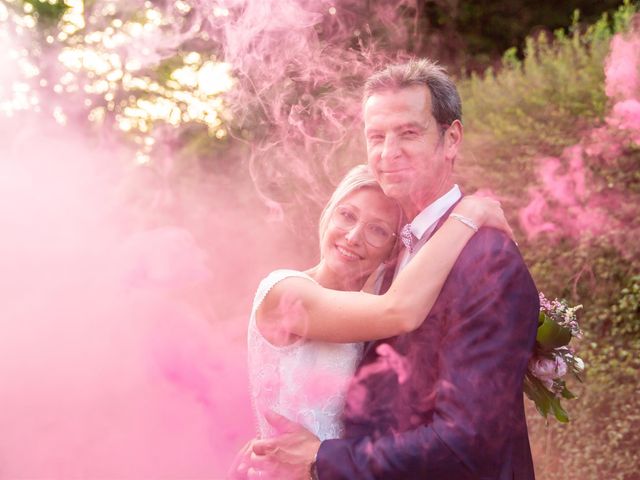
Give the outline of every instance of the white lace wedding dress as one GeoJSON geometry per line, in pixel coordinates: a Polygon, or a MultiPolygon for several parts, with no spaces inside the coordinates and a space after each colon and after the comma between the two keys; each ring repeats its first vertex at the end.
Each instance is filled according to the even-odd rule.
{"type": "Polygon", "coordinates": [[[256,311],[272,287],[282,280],[293,276],[315,281],[305,273],[293,270],[276,270],[262,280],[256,292],[248,327],[248,360],[251,396],[260,438],[267,438],[277,433],[265,419],[264,412],[269,409],[303,425],[322,440],[340,437],[342,430],[340,418],[345,402],[346,389],[360,359],[363,344],[338,344],[301,339],[287,346],[274,346],[263,337],[256,325],[256,311]]]}

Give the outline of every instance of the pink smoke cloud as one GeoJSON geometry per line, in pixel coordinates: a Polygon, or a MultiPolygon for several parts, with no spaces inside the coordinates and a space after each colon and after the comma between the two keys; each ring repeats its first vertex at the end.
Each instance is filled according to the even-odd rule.
{"type": "Polygon", "coordinates": [[[634,33],[628,35],[618,34],[613,37],[610,46],[610,52],[605,62],[604,66],[606,75],[605,84],[605,90],[607,97],[615,100],[635,98],[640,90],[640,80],[638,68],[638,63],[640,56],[640,38],[634,33]]]}
{"type": "Polygon", "coordinates": [[[633,143],[640,143],[640,104],[639,100],[640,90],[640,34],[633,30],[626,34],[618,34],[613,37],[610,47],[610,52],[605,62],[605,92],[613,103],[613,107],[607,117],[607,122],[613,129],[625,132],[633,143]]]}
{"type": "Polygon", "coordinates": [[[521,225],[529,237],[533,238],[543,233],[576,237],[587,235],[599,235],[617,226],[619,222],[607,214],[607,195],[595,190],[593,178],[585,164],[584,158],[585,154],[581,144],[566,149],[559,158],[551,157],[541,159],[537,170],[540,186],[531,188],[529,193],[531,198],[529,204],[520,211],[519,216],[521,225]]]}
{"type": "Polygon", "coordinates": [[[275,266],[297,264],[300,252],[276,216],[267,218],[270,211],[240,185],[226,186],[226,179],[207,178],[189,183],[188,196],[167,182],[177,162],[158,159],[157,168],[131,166],[131,152],[116,144],[98,145],[86,130],[70,123],[65,128],[37,115],[23,112],[10,119],[0,116],[0,232],[0,307],[0,395],[4,402],[0,414],[0,477],[5,478],[222,478],[237,448],[254,434],[246,368],[246,324],[252,295],[259,278],[275,266]]]}
{"type": "Polygon", "coordinates": [[[547,203],[544,195],[539,189],[531,189],[530,194],[531,200],[527,206],[520,210],[519,215],[519,220],[522,227],[526,231],[530,238],[534,238],[542,233],[548,233],[557,231],[558,227],[553,223],[544,219],[544,213],[547,208],[547,203]]]}
{"type": "Polygon", "coordinates": [[[640,130],[640,101],[633,99],[628,99],[616,103],[607,119],[607,122],[614,127],[623,130],[629,130],[633,135],[633,139],[635,142],[639,138],[638,133],[640,130]]]}
{"type": "Polygon", "coordinates": [[[396,376],[399,384],[403,384],[408,379],[411,374],[411,366],[408,360],[402,355],[395,351],[393,347],[386,343],[381,343],[375,348],[379,356],[375,362],[362,366],[357,372],[351,382],[348,400],[345,408],[349,416],[360,416],[365,409],[364,403],[367,399],[367,389],[364,383],[364,380],[379,373],[386,372],[393,372],[396,376]]]}
{"type": "Polygon", "coordinates": [[[581,142],[565,149],[559,157],[538,158],[536,172],[540,184],[529,189],[530,201],[519,213],[520,224],[530,239],[545,233],[551,237],[566,236],[577,238],[587,235],[599,235],[621,227],[622,221],[612,214],[612,209],[630,202],[592,171],[592,167],[605,166],[615,166],[630,144],[640,144],[640,103],[637,98],[640,93],[640,36],[634,31],[627,34],[616,34],[611,42],[610,52],[605,63],[605,92],[612,102],[612,106],[607,116],[605,125],[593,128],[585,133],[581,142]]]}
{"type": "Polygon", "coordinates": [[[0,283],[0,303],[3,313],[0,323],[0,395],[2,399],[0,452],[2,478],[194,478],[222,476],[237,445],[253,432],[247,390],[244,342],[244,320],[220,322],[198,298],[199,289],[217,287],[213,264],[188,230],[173,226],[133,232],[123,228],[130,214],[117,197],[118,161],[110,152],[98,152],[71,130],[48,126],[42,117],[32,124],[28,116],[21,117],[23,127],[18,140],[11,137],[8,123],[1,122],[0,192],[4,201],[0,207],[2,279],[0,283]],[[236,408],[243,412],[231,420],[228,413],[236,408]]]}

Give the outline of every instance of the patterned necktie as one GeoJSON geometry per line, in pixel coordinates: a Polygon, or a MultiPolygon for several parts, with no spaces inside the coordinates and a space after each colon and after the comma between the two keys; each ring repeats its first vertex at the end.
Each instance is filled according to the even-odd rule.
{"type": "Polygon", "coordinates": [[[413,253],[413,250],[417,239],[416,238],[411,231],[411,224],[407,224],[401,229],[400,236],[402,242],[409,251],[409,253],[413,253]]]}

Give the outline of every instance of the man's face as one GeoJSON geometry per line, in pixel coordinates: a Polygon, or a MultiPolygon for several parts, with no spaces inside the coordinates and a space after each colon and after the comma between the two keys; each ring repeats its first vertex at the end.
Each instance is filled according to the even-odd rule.
{"type": "Polygon", "coordinates": [[[412,205],[419,211],[446,191],[451,185],[452,164],[456,154],[459,140],[452,142],[447,130],[444,137],[440,132],[436,121],[431,112],[431,94],[426,86],[417,85],[397,90],[390,90],[377,93],[367,99],[364,109],[364,117],[368,162],[385,194],[399,201],[407,213],[408,205],[412,205]]]}

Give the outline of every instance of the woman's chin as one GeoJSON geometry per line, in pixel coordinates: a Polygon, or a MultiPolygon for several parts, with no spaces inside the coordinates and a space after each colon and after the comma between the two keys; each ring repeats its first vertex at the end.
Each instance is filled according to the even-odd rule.
{"type": "Polygon", "coordinates": [[[349,289],[360,289],[368,277],[373,271],[375,269],[368,266],[364,266],[361,261],[356,262],[345,260],[341,258],[336,258],[331,263],[331,269],[342,284],[349,286],[349,289]]]}

